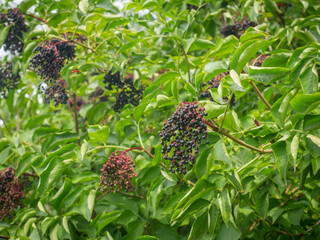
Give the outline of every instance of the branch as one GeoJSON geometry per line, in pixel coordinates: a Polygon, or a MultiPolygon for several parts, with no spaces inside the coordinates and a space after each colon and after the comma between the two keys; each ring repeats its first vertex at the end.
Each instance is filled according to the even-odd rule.
{"type": "Polygon", "coordinates": [[[253,81],[250,81],[250,83],[253,88],[258,95],[261,99],[266,105],[270,110],[271,108],[271,106],[268,102],[264,97],[257,87],[253,81]]]}
{"type": "Polygon", "coordinates": [[[320,224],[320,219],[318,222],[307,230],[307,232],[311,232],[314,227],[320,224]]]}
{"type": "Polygon", "coordinates": [[[9,237],[1,236],[0,237],[2,239],[11,239],[9,237]]]}
{"type": "Polygon", "coordinates": [[[48,22],[45,20],[35,16],[31,14],[23,13],[25,16],[28,16],[36,19],[44,23],[49,26],[48,22]]]}
{"type": "Polygon", "coordinates": [[[241,145],[250,149],[258,152],[262,154],[268,153],[272,153],[274,151],[270,150],[265,150],[259,149],[246,143],[239,139],[234,137],[226,132],[220,129],[209,122],[205,120],[205,122],[212,130],[225,136],[231,139],[241,145]]]}
{"type": "Polygon", "coordinates": [[[27,172],[23,173],[23,175],[32,177],[37,178],[39,178],[39,176],[34,174],[26,173],[27,172]]]}
{"type": "Polygon", "coordinates": [[[74,118],[76,131],[78,135],[79,138],[78,138],[77,142],[79,146],[81,145],[79,133],[79,128],[78,117],[77,106],[76,93],[73,93],[73,104],[74,118]]]}

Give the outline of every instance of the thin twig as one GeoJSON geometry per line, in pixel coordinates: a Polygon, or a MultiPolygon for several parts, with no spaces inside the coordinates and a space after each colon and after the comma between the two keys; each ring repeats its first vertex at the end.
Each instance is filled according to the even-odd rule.
{"type": "Polygon", "coordinates": [[[226,132],[222,130],[218,130],[220,129],[209,122],[207,121],[205,121],[208,126],[214,131],[223,135],[231,139],[241,145],[250,149],[258,152],[262,154],[270,153],[274,153],[273,152],[272,150],[263,150],[255,147],[246,143],[239,139],[234,137],[226,132]]]}
{"type": "Polygon", "coordinates": [[[314,227],[320,224],[320,220],[318,221],[317,222],[317,223],[308,229],[307,232],[311,232],[314,227]]]}
{"type": "Polygon", "coordinates": [[[11,239],[9,237],[1,236],[0,237],[2,239],[11,239]]]}
{"type": "Polygon", "coordinates": [[[79,139],[78,137],[77,142],[79,146],[81,145],[79,133],[79,128],[78,115],[77,106],[76,93],[73,93],[73,103],[74,101],[73,106],[74,118],[75,124],[76,134],[77,132],[79,139]]]}
{"type": "Polygon", "coordinates": [[[97,55],[98,55],[96,51],[92,48],[86,45],[81,43],[74,40],[72,40],[70,41],[81,46],[85,48],[89,49],[97,55]]]}
{"type": "Polygon", "coordinates": [[[270,110],[271,108],[271,106],[268,102],[264,97],[257,87],[253,81],[250,81],[250,83],[253,88],[258,95],[261,99],[266,105],[270,110]]]}

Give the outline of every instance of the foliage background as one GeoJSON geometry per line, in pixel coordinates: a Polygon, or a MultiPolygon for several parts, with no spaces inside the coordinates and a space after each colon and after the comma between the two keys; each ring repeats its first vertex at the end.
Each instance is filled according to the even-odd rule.
{"type": "MultiPolygon", "coordinates": [[[[0,169],[12,166],[18,178],[28,172],[36,176],[27,178],[33,183],[26,190],[23,208],[17,209],[12,219],[6,218],[0,222],[0,238],[23,239],[257,239],[319,239],[320,155],[320,107],[319,78],[320,4],[318,0],[200,1],[195,0],[183,1],[146,0],[125,2],[120,10],[110,0],[65,0],[61,1],[41,0],[26,0],[17,5],[23,12],[42,18],[45,22],[29,16],[24,16],[29,29],[23,38],[25,45],[23,54],[5,57],[3,62],[11,60],[20,72],[21,80],[17,90],[10,91],[8,98],[1,98],[0,169]],[[194,167],[184,176],[172,174],[166,170],[158,134],[163,122],[170,117],[180,102],[200,100],[204,103],[210,118],[232,136],[256,148],[265,150],[255,151],[239,144],[212,127],[209,133],[209,145],[202,144],[194,167]],[[41,92],[37,90],[41,80],[29,66],[32,50],[42,41],[68,32],[83,34],[87,39],[83,45],[76,45],[76,58],[63,66],[61,74],[67,83],[69,96],[84,100],[84,105],[79,109],[72,108],[71,104],[55,106],[43,103],[41,92]],[[137,189],[131,193],[102,194],[99,190],[100,170],[112,152],[134,147],[143,148],[129,152],[135,163],[138,177],[132,180],[137,189]],[[117,95],[115,91],[106,91],[103,79],[106,70],[119,71],[124,76],[133,75],[135,87],[144,86],[144,95],[138,106],[126,105],[119,114],[111,109],[117,95]],[[222,39],[219,28],[239,21],[244,18],[257,22],[258,26],[249,28],[238,38],[232,35],[222,39]],[[198,99],[204,84],[221,73],[228,73],[221,81],[219,87],[209,90],[214,101],[198,99]],[[99,85],[108,98],[106,102],[93,95],[99,85]],[[261,55],[268,56],[260,67],[251,65],[261,55]],[[253,88],[255,84],[270,105],[270,110],[253,88]],[[222,99],[231,99],[234,93],[236,101],[233,106],[222,99]],[[187,4],[197,6],[191,10],[187,4]],[[76,128],[75,115],[79,123],[76,128]]],[[[13,5],[10,0],[2,4],[3,11],[13,5]]],[[[1,40],[6,37],[2,26],[1,40]]]]}

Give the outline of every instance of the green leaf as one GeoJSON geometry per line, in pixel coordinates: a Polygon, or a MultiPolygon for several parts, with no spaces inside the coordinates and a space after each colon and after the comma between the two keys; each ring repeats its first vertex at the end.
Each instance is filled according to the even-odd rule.
{"type": "Polygon", "coordinates": [[[110,131],[109,127],[105,125],[101,127],[96,131],[91,131],[95,129],[92,128],[89,128],[88,133],[90,140],[103,143],[104,144],[106,144],[110,131]]]}
{"type": "Polygon", "coordinates": [[[208,207],[210,203],[209,201],[205,200],[200,198],[195,201],[189,206],[187,208],[183,208],[178,215],[171,219],[171,221],[182,221],[187,217],[200,211],[203,209],[208,207]]]}
{"type": "Polygon", "coordinates": [[[260,67],[250,66],[249,71],[249,77],[252,78],[256,81],[263,83],[265,85],[267,85],[278,80],[280,78],[284,77],[290,73],[291,71],[290,69],[281,67],[260,67]]]}
{"type": "Polygon", "coordinates": [[[208,114],[207,119],[210,119],[215,118],[219,116],[224,113],[225,109],[225,105],[220,105],[214,102],[210,101],[202,101],[206,103],[205,106],[206,111],[208,114]]]}
{"type": "Polygon", "coordinates": [[[72,183],[70,179],[66,178],[62,186],[59,190],[53,197],[51,200],[51,204],[54,208],[58,209],[58,207],[62,202],[63,198],[68,194],[72,187],[72,183]]]}
{"type": "Polygon", "coordinates": [[[237,85],[241,88],[243,88],[241,84],[239,75],[232,69],[230,72],[230,75],[232,79],[236,84],[237,85]]]}
{"type": "Polygon", "coordinates": [[[196,219],[191,228],[190,233],[188,237],[188,240],[193,240],[200,239],[207,233],[208,229],[208,213],[206,210],[202,215],[197,218],[196,219]]]}
{"type": "Polygon", "coordinates": [[[317,137],[311,134],[308,134],[307,137],[306,142],[306,146],[308,150],[309,150],[313,157],[315,157],[315,158],[320,156],[320,138],[317,137]]]}
{"type": "Polygon", "coordinates": [[[107,213],[102,216],[99,220],[99,224],[96,225],[98,230],[97,230],[99,234],[101,232],[103,228],[107,226],[109,224],[117,219],[118,219],[122,212],[120,211],[116,211],[108,213],[107,213]]]}
{"type": "Polygon", "coordinates": [[[242,235],[240,231],[231,224],[228,224],[224,223],[220,229],[220,231],[217,240],[236,240],[240,239],[241,235],[242,235]]]}
{"type": "Polygon", "coordinates": [[[79,3],[79,8],[82,12],[86,14],[88,11],[90,7],[89,2],[88,0],[81,0],[79,3]]]}
{"type": "Polygon", "coordinates": [[[170,72],[166,72],[160,75],[160,77],[155,80],[155,83],[160,84],[167,82],[167,81],[175,79],[175,78],[180,76],[181,75],[177,72],[173,71],[168,71],[170,72]]]}
{"type": "Polygon", "coordinates": [[[25,0],[20,3],[19,8],[22,12],[26,12],[28,9],[34,5],[35,5],[36,1],[34,0],[25,0]]]}
{"type": "Polygon", "coordinates": [[[305,131],[309,131],[319,129],[320,127],[320,115],[306,115],[304,118],[303,126],[303,130],[305,131]]]}
{"type": "Polygon", "coordinates": [[[248,41],[242,45],[238,49],[234,54],[231,60],[230,64],[230,68],[234,70],[239,74],[240,74],[243,68],[250,60],[250,59],[254,57],[259,50],[264,48],[272,44],[273,43],[266,40],[251,40],[249,41],[248,41]]]}
{"type": "Polygon", "coordinates": [[[284,95],[272,106],[271,111],[278,125],[283,128],[285,125],[285,121],[289,114],[288,112],[289,110],[290,105],[290,101],[293,99],[297,92],[296,90],[292,90],[292,91],[285,95],[284,95]]]}
{"type": "Polygon", "coordinates": [[[298,94],[294,97],[290,103],[293,109],[298,113],[307,113],[311,111],[315,108],[320,104],[320,93],[315,93],[313,94],[298,94]]]}
{"type": "Polygon", "coordinates": [[[32,153],[26,153],[20,160],[18,164],[19,164],[17,168],[15,173],[16,177],[18,177],[25,172],[31,167],[33,163],[36,159],[34,154],[32,153]]]}
{"type": "Polygon", "coordinates": [[[0,46],[1,48],[6,39],[10,30],[10,25],[8,25],[2,29],[0,37],[0,46]]]}
{"type": "Polygon", "coordinates": [[[140,104],[136,107],[135,107],[133,111],[135,118],[136,121],[138,122],[142,116],[146,108],[149,103],[142,103],[140,104]]]}
{"type": "Polygon", "coordinates": [[[176,206],[175,209],[176,210],[184,205],[193,197],[197,195],[203,191],[213,186],[212,185],[212,184],[207,181],[202,179],[202,180],[197,181],[194,187],[191,188],[179,202],[176,206]]]}
{"type": "Polygon", "coordinates": [[[256,199],[256,204],[257,210],[260,216],[264,219],[268,216],[267,215],[269,204],[269,196],[268,191],[264,190],[266,191],[260,191],[257,196],[256,199]]]}
{"type": "Polygon", "coordinates": [[[231,202],[229,192],[227,189],[223,189],[221,194],[219,198],[218,197],[218,202],[220,210],[224,223],[228,223],[232,217],[231,210],[231,202]]]}
{"type": "Polygon", "coordinates": [[[226,38],[222,39],[218,39],[216,44],[213,49],[209,52],[208,56],[209,58],[213,57],[216,59],[220,59],[227,55],[232,53],[236,50],[239,43],[238,39],[235,36],[231,35],[226,38]]]}
{"type": "Polygon", "coordinates": [[[288,161],[288,157],[286,141],[279,141],[271,145],[273,152],[276,158],[277,162],[276,162],[278,170],[282,179],[286,182],[286,176],[288,161]]]}
{"type": "Polygon", "coordinates": [[[292,158],[293,162],[294,172],[296,169],[296,162],[298,154],[300,138],[300,134],[298,133],[293,137],[290,147],[290,154],[292,158]]]}
{"type": "Polygon", "coordinates": [[[158,240],[159,238],[153,236],[145,235],[144,235],[139,237],[138,236],[137,240],[158,240]]]}
{"type": "Polygon", "coordinates": [[[310,66],[299,76],[299,80],[303,91],[305,94],[310,94],[314,93],[314,90],[317,89],[318,78],[314,66],[310,66]]]}

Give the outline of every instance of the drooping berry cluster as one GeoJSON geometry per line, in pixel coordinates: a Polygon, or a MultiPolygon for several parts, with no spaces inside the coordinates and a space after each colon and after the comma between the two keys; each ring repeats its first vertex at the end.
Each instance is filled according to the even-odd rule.
{"type": "Polygon", "coordinates": [[[250,20],[246,19],[245,19],[240,22],[236,22],[236,24],[234,25],[228,25],[220,27],[220,32],[223,38],[231,35],[233,35],[239,38],[249,27],[254,27],[258,25],[254,22],[250,20]]]}
{"type": "Polygon", "coordinates": [[[17,88],[18,84],[19,84],[20,78],[19,73],[15,74],[13,73],[12,66],[12,62],[7,62],[2,66],[0,66],[0,89],[1,95],[6,98],[10,90],[17,88]]]}
{"type": "Polygon", "coordinates": [[[73,59],[75,56],[75,49],[74,45],[68,41],[64,41],[54,38],[49,41],[45,41],[39,44],[33,51],[35,54],[30,61],[30,65],[35,69],[37,74],[42,77],[45,81],[58,79],[60,76],[60,71],[63,66],[66,59],[73,59]]]}
{"type": "Polygon", "coordinates": [[[65,80],[61,79],[62,80],[52,81],[48,81],[47,83],[41,84],[39,85],[39,89],[42,93],[44,97],[44,102],[47,103],[51,103],[49,102],[53,99],[55,103],[55,107],[59,105],[59,103],[64,104],[66,104],[69,98],[66,92],[66,84],[65,80]]]}
{"type": "Polygon", "coordinates": [[[133,78],[130,77],[125,79],[125,84],[122,89],[122,91],[118,94],[115,102],[113,106],[112,107],[115,112],[120,112],[123,107],[127,104],[129,103],[134,106],[138,106],[140,101],[141,100],[143,96],[144,88],[136,89],[133,83],[133,78]]]}
{"type": "Polygon", "coordinates": [[[102,81],[106,84],[108,84],[105,89],[112,90],[114,86],[115,87],[118,88],[118,89],[123,87],[124,85],[124,84],[121,80],[120,76],[120,72],[117,72],[113,74],[112,73],[111,71],[110,71],[106,73],[104,77],[104,81],[102,81]]]}
{"type": "Polygon", "coordinates": [[[18,181],[19,180],[15,178],[15,170],[10,167],[0,171],[0,219],[2,220],[6,217],[12,217],[12,214],[13,210],[20,206],[21,208],[22,206],[22,202],[21,204],[20,199],[24,198],[25,194],[24,195],[23,189],[20,185],[18,181]]]}
{"type": "Polygon", "coordinates": [[[23,50],[24,44],[22,41],[23,36],[23,32],[27,32],[27,27],[25,24],[23,14],[20,9],[16,8],[12,8],[14,9],[8,9],[7,13],[1,13],[0,16],[1,23],[5,26],[10,26],[10,29],[4,43],[4,50],[9,51],[13,54],[17,51],[18,52],[22,52],[23,50]]]}
{"type": "Polygon", "coordinates": [[[207,126],[205,122],[204,116],[208,116],[204,109],[200,104],[195,102],[196,103],[181,103],[173,114],[163,125],[162,131],[158,133],[161,138],[162,150],[162,154],[164,154],[164,159],[172,162],[169,171],[186,174],[188,164],[192,165],[194,164],[199,145],[203,139],[208,138],[207,130],[207,126]]]}
{"type": "Polygon", "coordinates": [[[199,98],[202,99],[211,99],[209,100],[213,101],[212,97],[209,91],[209,89],[216,88],[220,85],[220,81],[228,74],[222,73],[219,74],[213,78],[214,79],[209,80],[207,84],[202,84],[201,88],[202,87],[206,87],[206,89],[202,92],[200,93],[199,98]]]}
{"type": "Polygon", "coordinates": [[[108,160],[103,166],[101,170],[101,175],[100,182],[101,190],[102,192],[106,191],[107,193],[116,192],[123,190],[126,192],[133,191],[135,188],[131,181],[132,177],[137,177],[137,176],[134,170],[135,165],[133,161],[127,152],[128,151],[118,151],[112,153],[108,159],[108,160]]]}
{"type": "Polygon", "coordinates": [[[120,112],[125,105],[129,103],[133,105],[133,106],[137,106],[143,96],[144,88],[136,89],[134,85],[133,78],[132,76],[126,77],[124,81],[121,81],[120,74],[119,72],[118,72],[114,74],[110,71],[105,75],[104,79],[104,83],[108,84],[105,89],[112,90],[115,86],[115,89],[120,90],[121,90],[117,95],[114,105],[112,107],[115,112],[120,112]]]}

